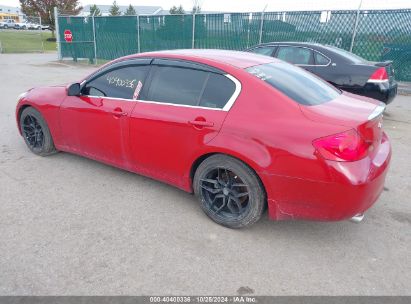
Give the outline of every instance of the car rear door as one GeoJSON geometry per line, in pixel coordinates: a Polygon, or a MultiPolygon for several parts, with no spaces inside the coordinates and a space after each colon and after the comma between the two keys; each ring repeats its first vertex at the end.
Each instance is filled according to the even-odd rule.
{"type": "Polygon", "coordinates": [[[149,69],[150,60],[133,61],[116,64],[93,76],[82,85],[82,92],[80,96],[68,96],[63,102],[60,109],[60,118],[62,134],[68,149],[89,157],[122,167],[128,167],[129,139],[129,117],[136,102],[132,96],[142,87],[149,69]]]}
{"type": "Polygon", "coordinates": [[[276,57],[289,63],[296,65],[309,71],[315,74],[315,68],[314,63],[313,52],[310,48],[297,46],[280,45],[277,50],[275,56],[276,57]]]}
{"type": "Polygon", "coordinates": [[[187,173],[195,155],[218,134],[229,109],[239,92],[239,82],[213,69],[187,62],[159,59],[154,61],[149,80],[149,86],[145,87],[131,115],[130,124],[130,144],[132,160],[138,170],[145,174],[167,182],[182,186],[182,176],[187,173]]]}

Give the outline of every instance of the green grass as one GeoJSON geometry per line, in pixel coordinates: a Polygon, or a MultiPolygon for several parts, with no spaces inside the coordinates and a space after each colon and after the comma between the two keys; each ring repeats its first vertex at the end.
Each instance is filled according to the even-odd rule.
{"type": "Polygon", "coordinates": [[[0,30],[0,40],[2,51],[2,53],[14,53],[37,52],[42,52],[44,47],[44,51],[56,51],[56,43],[54,42],[46,41],[46,39],[52,37],[52,33],[49,31],[44,31],[40,33],[40,31],[27,31],[5,30],[0,30]]]}

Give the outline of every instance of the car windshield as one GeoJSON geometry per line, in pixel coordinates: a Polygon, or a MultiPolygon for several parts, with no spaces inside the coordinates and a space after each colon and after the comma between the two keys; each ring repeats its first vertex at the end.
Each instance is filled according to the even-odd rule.
{"type": "Polygon", "coordinates": [[[332,46],[326,46],[328,49],[356,64],[367,63],[368,61],[363,58],[352,53],[348,51],[332,46]]]}
{"type": "Polygon", "coordinates": [[[284,62],[275,62],[271,63],[265,64],[250,67],[245,70],[259,78],[297,102],[304,105],[316,105],[324,103],[337,98],[341,93],[341,91],[310,73],[300,68],[284,62]]]}

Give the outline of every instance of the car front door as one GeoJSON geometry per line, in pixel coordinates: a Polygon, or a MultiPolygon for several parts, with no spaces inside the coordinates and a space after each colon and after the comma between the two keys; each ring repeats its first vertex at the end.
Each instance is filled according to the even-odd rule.
{"type": "Polygon", "coordinates": [[[149,69],[150,60],[116,64],[107,68],[103,71],[93,76],[83,84],[80,96],[68,96],[63,102],[60,109],[60,118],[62,134],[68,149],[85,156],[100,160],[121,167],[128,167],[129,139],[129,117],[136,102],[133,97],[142,87],[149,69]]]}
{"type": "Polygon", "coordinates": [[[230,76],[189,63],[165,60],[155,60],[149,79],[149,87],[145,89],[142,98],[138,100],[130,118],[130,146],[134,164],[145,174],[170,183],[184,187],[182,176],[187,173],[193,159],[202,147],[213,139],[218,133],[230,107],[239,93],[239,82],[230,76]]]}

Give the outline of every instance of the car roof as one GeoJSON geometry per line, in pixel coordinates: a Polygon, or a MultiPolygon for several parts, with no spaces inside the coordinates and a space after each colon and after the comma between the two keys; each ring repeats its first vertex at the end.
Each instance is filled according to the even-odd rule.
{"type": "Polygon", "coordinates": [[[274,42],[269,42],[260,44],[253,47],[267,46],[270,45],[288,45],[303,46],[307,46],[311,47],[315,49],[328,49],[327,45],[322,44],[313,42],[301,42],[283,41],[272,41],[274,42]]]}
{"type": "Polygon", "coordinates": [[[278,61],[280,60],[274,58],[257,54],[246,52],[226,50],[210,49],[182,49],[180,50],[172,50],[143,53],[128,56],[123,58],[130,59],[132,58],[147,57],[178,59],[189,60],[197,62],[201,62],[205,59],[208,61],[221,64],[227,64],[242,69],[257,65],[278,61]]]}

